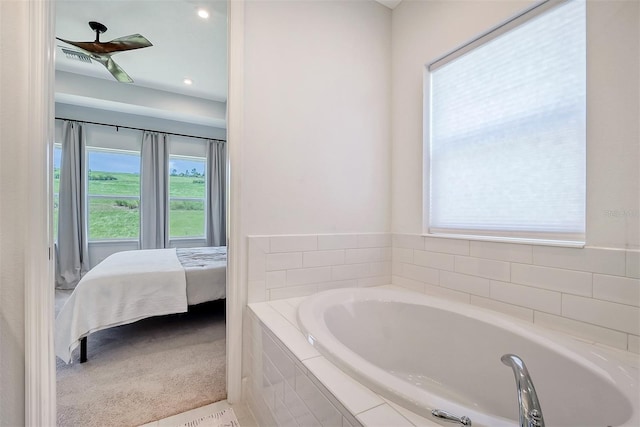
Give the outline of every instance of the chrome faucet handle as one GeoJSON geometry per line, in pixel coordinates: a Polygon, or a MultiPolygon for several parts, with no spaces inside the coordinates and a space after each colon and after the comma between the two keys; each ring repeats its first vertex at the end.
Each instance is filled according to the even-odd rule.
{"type": "Polygon", "coordinates": [[[542,414],[539,410],[535,409],[533,409],[529,411],[529,416],[530,424],[533,426],[538,427],[542,427],[544,422],[543,417],[542,419],[542,414]]]}
{"type": "Polygon", "coordinates": [[[465,416],[459,417],[452,414],[443,410],[435,409],[431,411],[433,416],[444,421],[451,422],[455,422],[463,426],[471,426],[472,423],[469,417],[465,416]]]}

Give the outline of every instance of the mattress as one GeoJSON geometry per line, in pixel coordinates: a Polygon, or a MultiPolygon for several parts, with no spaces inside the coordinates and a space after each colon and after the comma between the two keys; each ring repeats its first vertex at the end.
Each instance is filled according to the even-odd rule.
{"type": "Polygon", "coordinates": [[[178,259],[185,271],[186,279],[186,285],[187,301],[189,305],[193,305],[215,300],[225,298],[226,294],[226,276],[227,254],[226,247],[199,247],[195,248],[177,248],[176,253],[178,259]]]}

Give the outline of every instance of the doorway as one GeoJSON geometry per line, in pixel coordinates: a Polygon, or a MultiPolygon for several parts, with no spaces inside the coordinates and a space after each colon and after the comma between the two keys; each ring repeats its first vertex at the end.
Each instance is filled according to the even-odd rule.
{"type": "MultiPolygon", "coordinates": [[[[52,379],[50,362],[53,352],[49,332],[52,328],[50,317],[46,315],[46,311],[36,307],[46,305],[53,308],[53,296],[50,292],[51,262],[47,267],[41,266],[33,270],[33,276],[40,275],[50,279],[43,281],[35,277],[27,279],[27,319],[32,319],[27,326],[27,419],[29,424],[49,424],[55,409],[51,409],[51,403],[55,401],[55,386],[52,379]],[[42,420],[36,422],[30,421],[35,419],[42,420]],[[49,295],[46,299],[40,296],[49,295]],[[49,281],[47,285],[42,284],[49,281]]],[[[34,32],[36,39],[46,47],[52,48],[50,40],[53,33],[53,25],[42,25],[42,21],[50,23],[54,14],[54,2],[34,2],[30,18],[31,27],[38,30],[34,32]]],[[[42,93],[50,93],[50,98],[43,100],[43,105],[33,105],[33,111],[42,117],[41,126],[34,133],[40,132],[45,136],[45,140],[53,140],[45,135],[51,134],[52,110],[50,106],[53,99],[53,77],[45,72],[43,76],[35,76],[36,81],[34,87],[42,87],[42,93]]],[[[30,63],[38,65],[39,69],[50,69],[51,59],[37,58],[35,52],[30,59],[30,63]]],[[[229,380],[229,388],[235,388],[234,397],[229,394],[229,400],[239,400],[239,373],[229,380]]],[[[239,372],[239,363],[237,359],[229,361],[229,377],[239,372]]],[[[34,238],[33,247],[49,250],[49,244],[34,238]]],[[[238,342],[241,326],[236,322],[236,333],[228,335],[230,339],[233,334],[238,342]]],[[[235,328],[228,324],[227,329],[235,328]]],[[[230,281],[226,284],[230,288],[230,281]]],[[[232,302],[228,299],[228,306],[232,302]]],[[[39,120],[34,119],[34,124],[39,120]]],[[[238,312],[237,308],[233,311],[238,312]]]]}

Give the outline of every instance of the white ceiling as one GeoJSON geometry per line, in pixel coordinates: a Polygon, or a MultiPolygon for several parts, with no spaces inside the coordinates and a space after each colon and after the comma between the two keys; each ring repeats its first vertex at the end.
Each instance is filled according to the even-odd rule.
{"type": "MultiPolygon", "coordinates": [[[[182,122],[221,128],[226,128],[227,72],[227,0],[56,0],[56,36],[73,41],[94,41],[95,34],[88,25],[88,21],[97,21],[108,27],[107,32],[101,35],[100,40],[105,41],[137,33],[147,38],[154,46],[114,54],[113,59],[135,80],[132,84],[118,83],[102,65],[94,61],[87,63],[67,58],[60,48],[80,50],[56,39],[56,101],[63,104],[157,118],[163,120],[172,119],[182,122]],[[208,19],[199,18],[197,13],[200,8],[206,9],[210,15],[208,19]],[[186,77],[194,81],[191,86],[183,84],[186,77]]],[[[402,0],[375,0],[392,9],[402,0]]]]}
{"type": "Polygon", "coordinates": [[[378,2],[382,4],[390,9],[394,9],[402,0],[375,0],[378,2]]]}
{"type": "MultiPolygon", "coordinates": [[[[117,53],[112,58],[135,80],[132,85],[223,102],[227,100],[227,0],[58,0],[56,12],[56,36],[73,41],[94,41],[95,34],[88,25],[88,21],[97,21],[108,27],[107,32],[101,35],[100,40],[107,41],[124,36],[138,33],[144,36],[152,43],[152,47],[117,53]],[[207,20],[198,17],[197,12],[200,7],[208,10],[210,16],[207,20]],[[190,87],[182,82],[186,77],[194,81],[190,87]]],[[[116,81],[105,68],[94,61],[90,64],[67,58],[60,47],[79,50],[58,40],[56,40],[56,70],[112,81],[116,81]]]]}

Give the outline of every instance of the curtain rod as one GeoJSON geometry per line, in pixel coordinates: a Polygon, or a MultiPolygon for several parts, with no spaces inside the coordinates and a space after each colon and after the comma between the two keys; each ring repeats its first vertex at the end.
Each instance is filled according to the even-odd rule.
{"type": "Polygon", "coordinates": [[[81,123],[97,125],[114,127],[119,128],[137,130],[144,131],[148,131],[162,133],[170,135],[186,137],[191,138],[202,139],[217,142],[226,143],[226,140],[196,136],[167,132],[158,131],[147,129],[133,127],[94,122],[71,119],[55,117],[56,120],[63,120],[80,122],[81,123]]]}

